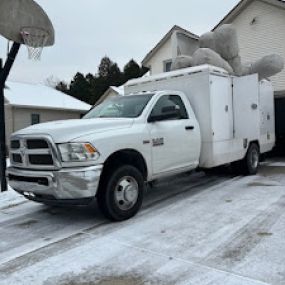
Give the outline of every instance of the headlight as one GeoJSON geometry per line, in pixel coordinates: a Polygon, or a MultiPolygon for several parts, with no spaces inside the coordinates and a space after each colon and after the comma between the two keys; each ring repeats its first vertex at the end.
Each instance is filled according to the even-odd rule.
{"type": "Polygon", "coordinates": [[[66,144],[59,144],[58,147],[60,151],[62,160],[64,162],[79,162],[94,161],[98,159],[99,157],[99,153],[95,147],[89,143],[68,143],[66,144]]]}

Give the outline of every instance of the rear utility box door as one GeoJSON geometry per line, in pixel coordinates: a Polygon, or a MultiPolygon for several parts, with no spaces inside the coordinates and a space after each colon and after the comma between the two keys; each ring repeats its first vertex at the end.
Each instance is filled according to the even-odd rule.
{"type": "Polygon", "coordinates": [[[237,139],[243,139],[254,140],[259,139],[260,135],[260,117],[259,94],[259,85],[258,78],[257,74],[247,76],[234,78],[233,79],[233,100],[234,122],[234,137],[237,139]]]}

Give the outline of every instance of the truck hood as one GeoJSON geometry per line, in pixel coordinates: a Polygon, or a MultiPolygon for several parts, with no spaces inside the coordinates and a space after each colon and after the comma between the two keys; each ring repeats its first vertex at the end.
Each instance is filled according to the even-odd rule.
{"type": "Polygon", "coordinates": [[[84,136],[90,135],[94,133],[99,133],[107,131],[120,129],[124,128],[128,128],[132,126],[134,120],[126,118],[99,118],[97,119],[85,119],[71,120],[57,121],[35,125],[16,132],[15,135],[50,135],[53,139],[55,143],[62,143],[69,142],[84,136]]]}

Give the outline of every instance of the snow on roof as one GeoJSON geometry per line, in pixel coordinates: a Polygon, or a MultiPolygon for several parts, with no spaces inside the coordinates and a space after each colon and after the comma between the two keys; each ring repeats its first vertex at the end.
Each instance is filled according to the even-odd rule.
{"type": "Polygon", "coordinates": [[[91,109],[91,105],[74,98],[64,93],[50,87],[42,85],[37,85],[21,83],[12,82],[8,82],[7,87],[4,92],[5,93],[5,97],[10,104],[14,106],[29,107],[35,107],[47,109],[56,109],[78,111],[87,111],[91,109]]]}
{"type": "Polygon", "coordinates": [[[124,95],[124,86],[123,85],[118,87],[113,86],[109,87],[112,89],[117,93],[119,94],[117,95],[124,95]]]}

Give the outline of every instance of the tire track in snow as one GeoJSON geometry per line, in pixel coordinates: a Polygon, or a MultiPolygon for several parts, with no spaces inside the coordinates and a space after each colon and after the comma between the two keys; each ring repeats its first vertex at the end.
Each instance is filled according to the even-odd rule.
{"type": "Polygon", "coordinates": [[[263,239],[267,237],[266,233],[270,233],[271,229],[274,225],[284,213],[285,203],[285,194],[279,200],[271,205],[266,210],[259,214],[243,227],[232,236],[230,240],[222,245],[221,247],[217,248],[206,257],[203,261],[208,265],[217,267],[217,263],[219,268],[225,267],[229,269],[233,268],[245,258],[263,239]]]}
{"type": "MultiPolygon", "coordinates": [[[[88,233],[96,233],[97,238],[122,228],[122,223],[113,224],[108,221],[103,221],[103,222],[79,231],[70,236],[48,244],[42,247],[11,260],[7,261],[0,265],[0,275],[5,276],[42,261],[52,256],[60,254],[80,245],[81,244],[90,240],[94,240],[94,236],[88,235],[88,233]]],[[[189,185],[189,181],[184,181],[185,186],[181,188],[181,187],[173,193],[165,196],[153,202],[146,203],[137,219],[145,219],[145,215],[150,212],[154,214],[154,210],[158,211],[171,204],[176,202],[178,197],[188,193],[187,197],[196,195],[202,190],[207,190],[212,187],[224,182],[227,178],[211,177],[208,180],[199,182],[194,185],[189,185]]],[[[126,226],[127,224],[134,221],[126,221],[126,226]]],[[[169,183],[168,187],[172,187],[169,183]]]]}

